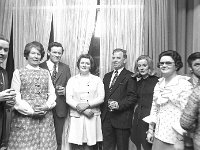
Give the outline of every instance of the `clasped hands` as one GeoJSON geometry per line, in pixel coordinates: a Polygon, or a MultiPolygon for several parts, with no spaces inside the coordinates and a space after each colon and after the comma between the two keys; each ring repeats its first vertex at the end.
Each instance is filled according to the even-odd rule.
{"type": "Polygon", "coordinates": [[[76,110],[80,113],[84,114],[86,117],[90,118],[94,116],[94,115],[93,111],[89,108],[91,106],[87,103],[80,103],[76,106],[76,110]]]}
{"type": "Polygon", "coordinates": [[[34,117],[40,117],[38,118],[42,117],[47,113],[48,107],[45,103],[44,105],[35,105],[33,109],[34,111],[35,112],[31,115],[34,117]]]}

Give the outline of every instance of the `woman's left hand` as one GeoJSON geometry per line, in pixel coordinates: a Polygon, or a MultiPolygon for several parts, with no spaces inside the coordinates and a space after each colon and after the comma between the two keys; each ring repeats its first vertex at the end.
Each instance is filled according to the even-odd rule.
{"type": "Polygon", "coordinates": [[[45,104],[40,106],[35,106],[34,109],[36,111],[45,111],[49,110],[48,106],[45,104]]]}

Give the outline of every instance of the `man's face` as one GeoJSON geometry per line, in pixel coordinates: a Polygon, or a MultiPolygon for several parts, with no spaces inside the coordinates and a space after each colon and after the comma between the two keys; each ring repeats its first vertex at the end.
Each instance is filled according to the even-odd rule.
{"type": "Polygon", "coordinates": [[[125,66],[126,60],[123,56],[123,52],[119,51],[120,52],[115,52],[112,57],[112,61],[114,69],[116,70],[120,69],[125,66]]]}
{"type": "Polygon", "coordinates": [[[8,56],[9,48],[9,43],[7,41],[1,40],[0,41],[0,64],[3,63],[8,56]]]}
{"type": "Polygon", "coordinates": [[[53,63],[57,63],[60,62],[62,54],[63,54],[62,47],[57,47],[55,46],[51,48],[51,51],[48,51],[49,58],[53,63]]]}
{"type": "Polygon", "coordinates": [[[192,64],[191,68],[193,72],[193,74],[199,78],[200,78],[200,59],[197,59],[193,61],[192,64]]]}

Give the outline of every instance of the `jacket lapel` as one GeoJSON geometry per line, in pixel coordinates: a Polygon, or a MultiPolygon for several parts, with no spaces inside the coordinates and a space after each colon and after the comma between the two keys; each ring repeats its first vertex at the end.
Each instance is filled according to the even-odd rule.
{"type": "Polygon", "coordinates": [[[110,92],[110,95],[113,93],[123,80],[124,79],[127,72],[125,68],[121,71],[121,72],[117,78],[117,79],[110,92]]]}
{"type": "Polygon", "coordinates": [[[58,66],[58,70],[55,81],[57,81],[57,80],[63,72],[63,67],[61,63],[59,63],[58,66]]]}

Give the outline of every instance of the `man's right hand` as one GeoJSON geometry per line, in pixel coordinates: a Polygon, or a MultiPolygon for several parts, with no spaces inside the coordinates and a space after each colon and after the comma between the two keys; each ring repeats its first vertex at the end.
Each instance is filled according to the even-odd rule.
{"type": "Polygon", "coordinates": [[[16,96],[16,92],[12,89],[6,89],[8,90],[3,90],[5,91],[0,92],[0,102],[5,101],[7,101],[11,100],[12,101],[16,96]]]}

